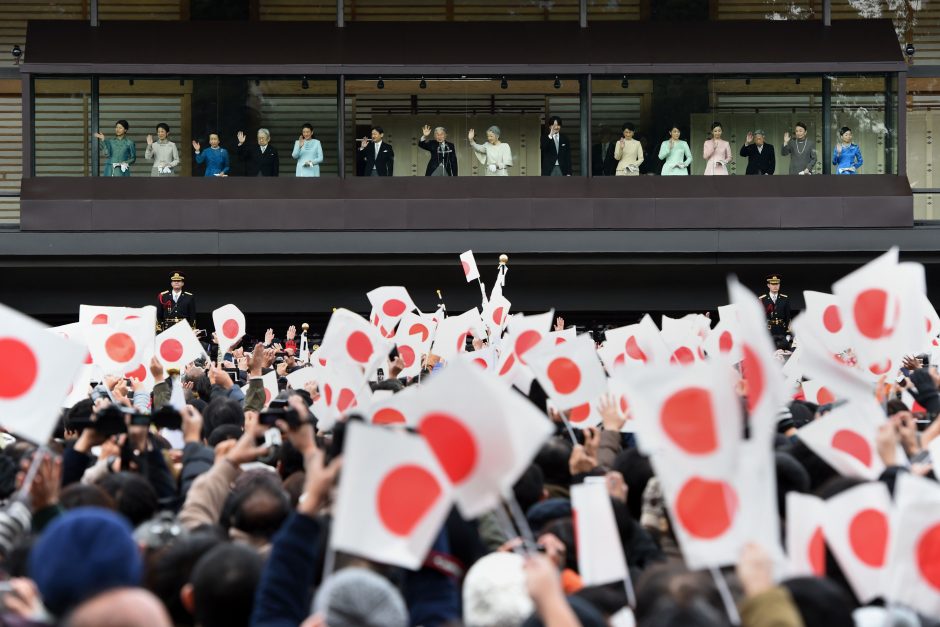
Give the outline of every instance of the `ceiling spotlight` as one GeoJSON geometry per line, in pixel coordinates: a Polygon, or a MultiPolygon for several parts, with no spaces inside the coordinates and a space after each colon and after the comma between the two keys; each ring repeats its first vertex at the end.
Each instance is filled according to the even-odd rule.
{"type": "Polygon", "coordinates": [[[500,88],[503,89],[507,89],[508,87],[508,82],[505,76],[503,76],[500,83],[500,88]]]}
{"type": "Polygon", "coordinates": [[[554,81],[553,86],[556,90],[561,88],[561,82],[558,76],[555,76],[555,80],[554,81]]]}
{"type": "Polygon", "coordinates": [[[750,85],[751,83],[751,79],[749,78],[748,77],[745,81],[746,85],[750,85]]]}
{"type": "Polygon", "coordinates": [[[424,77],[422,76],[419,84],[419,88],[422,89],[426,89],[427,87],[427,83],[424,77]]]}
{"type": "Polygon", "coordinates": [[[380,75],[376,85],[377,89],[384,89],[385,85],[384,81],[380,75]]]}
{"type": "Polygon", "coordinates": [[[309,89],[309,83],[306,77],[307,76],[303,76],[301,84],[301,88],[305,90],[309,89]]]}
{"type": "Polygon", "coordinates": [[[21,57],[23,53],[21,48],[18,44],[14,44],[11,51],[11,55],[13,56],[15,65],[19,65],[21,57]]]}
{"type": "Polygon", "coordinates": [[[624,76],[621,83],[621,87],[624,89],[628,89],[629,87],[629,81],[626,76],[625,74],[624,76]]]}
{"type": "Polygon", "coordinates": [[[801,78],[799,77],[798,76],[795,80],[795,84],[799,85],[800,83],[801,85],[801,78]]]}
{"type": "Polygon", "coordinates": [[[904,50],[906,55],[909,57],[913,57],[915,53],[915,46],[911,43],[907,43],[904,50]]]}

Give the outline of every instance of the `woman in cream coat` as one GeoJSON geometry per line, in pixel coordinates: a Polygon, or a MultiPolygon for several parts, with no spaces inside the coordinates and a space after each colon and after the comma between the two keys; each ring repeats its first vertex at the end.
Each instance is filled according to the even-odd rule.
{"type": "Polygon", "coordinates": [[[642,146],[639,141],[633,139],[635,128],[633,124],[629,123],[625,123],[622,128],[622,137],[616,144],[614,153],[614,157],[618,162],[616,169],[616,176],[639,176],[639,167],[643,161],[643,153],[642,146]]]}
{"type": "Polygon", "coordinates": [[[468,133],[469,143],[480,163],[485,166],[485,176],[508,176],[508,168],[512,167],[512,154],[509,144],[499,142],[500,132],[499,127],[494,125],[489,128],[486,133],[487,139],[487,144],[478,144],[474,141],[475,135],[474,129],[470,129],[468,133]]]}
{"type": "Polygon", "coordinates": [[[703,157],[707,162],[704,173],[704,175],[729,175],[728,166],[732,159],[732,155],[729,142],[721,139],[723,129],[719,122],[714,122],[711,131],[712,137],[704,142],[703,157]]]}

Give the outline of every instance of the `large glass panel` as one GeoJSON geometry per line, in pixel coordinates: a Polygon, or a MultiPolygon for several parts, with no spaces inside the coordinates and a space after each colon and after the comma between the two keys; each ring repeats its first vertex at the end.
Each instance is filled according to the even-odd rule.
{"type": "Polygon", "coordinates": [[[436,21],[573,21],[579,21],[579,0],[485,0],[346,0],[345,5],[345,20],[350,21],[436,21]]]}
{"type": "Polygon", "coordinates": [[[188,17],[190,0],[97,0],[99,20],[172,20],[177,21],[188,17]]]}
{"type": "Polygon", "coordinates": [[[508,145],[513,164],[507,171],[510,176],[537,176],[541,175],[540,140],[550,115],[562,118],[562,133],[569,143],[573,175],[581,175],[579,81],[565,77],[532,79],[472,78],[428,78],[424,81],[419,77],[410,79],[390,79],[350,80],[346,82],[347,110],[346,147],[347,175],[365,175],[357,165],[361,139],[367,138],[373,125],[384,128],[384,141],[392,145],[395,153],[394,176],[425,176],[430,154],[419,146],[424,126],[446,128],[447,140],[455,145],[459,176],[483,176],[488,167],[473,155],[468,140],[468,130],[475,130],[475,142],[483,148],[487,130],[494,125],[500,129],[499,143],[508,145]]]}
{"type": "Polygon", "coordinates": [[[257,0],[260,20],[277,21],[335,21],[337,6],[336,0],[257,0]]]}
{"type": "MultiPolygon", "coordinates": [[[[934,164],[940,164],[940,78],[908,78],[907,109],[907,176],[913,189],[940,189],[940,172],[934,172],[934,164]]],[[[940,219],[940,208],[936,206],[940,199],[935,198],[933,194],[915,194],[915,219],[928,220],[940,219]]]]}
{"type": "Polygon", "coordinates": [[[890,125],[894,123],[891,111],[886,112],[886,103],[895,98],[890,90],[891,85],[884,76],[838,76],[831,79],[832,100],[830,124],[833,150],[829,157],[832,161],[832,173],[879,174],[896,172],[896,162],[890,125]],[[843,129],[850,129],[851,142],[848,135],[843,136],[843,129]],[[854,155],[860,152],[860,158],[854,155]]]}
{"type": "MultiPolygon", "coordinates": [[[[655,167],[655,156],[650,154],[653,139],[661,135],[651,126],[653,81],[647,78],[629,80],[625,76],[617,79],[605,78],[595,78],[592,82],[591,115],[592,128],[591,151],[592,176],[612,176],[616,173],[618,162],[615,158],[617,143],[622,136],[625,125],[632,124],[634,139],[642,145],[643,161],[638,167],[637,174],[658,173],[655,167]]],[[[620,171],[627,171],[625,165],[620,171]]]]}
{"type": "Polygon", "coordinates": [[[91,80],[80,78],[56,79],[43,78],[34,80],[35,102],[34,129],[33,140],[36,176],[88,176],[91,172],[91,155],[90,148],[92,139],[90,127],[91,93],[91,80]]]}

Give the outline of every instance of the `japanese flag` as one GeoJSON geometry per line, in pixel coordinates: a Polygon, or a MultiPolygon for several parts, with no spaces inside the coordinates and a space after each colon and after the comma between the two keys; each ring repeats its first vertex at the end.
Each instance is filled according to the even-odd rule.
{"type": "Polygon", "coordinates": [[[477,308],[473,308],[457,316],[449,316],[439,323],[431,352],[445,361],[453,359],[458,355],[466,351],[466,341],[469,335],[481,339],[486,337],[483,323],[477,308]]]}
{"type": "Polygon", "coordinates": [[[450,484],[425,439],[407,432],[378,428],[354,422],[347,426],[344,448],[344,469],[340,476],[334,519],[330,535],[331,548],[379,562],[416,570],[420,568],[452,505],[450,484]]]}
{"type": "Polygon", "coordinates": [[[608,391],[621,413],[627,416],[627,420],[620,432],[627,432],[632,433],[635,431],[631,411],[629,398],[621,377],[612,377],[608,379],[608,391]]]}
{"type": "Polygon", "coordinates": [[[820,405],[824,405],[832,403],[838,398],[835,393],[819,380],[804,380],[801,384],[806,401],[820,405]]]}
{"type": "Polygon", "coordinates": [[[792,327],[799,339],[800,345],[798,351],[800,369],[804,375],[816,381],[823,382],[835,396],[846,396],[855,397],[871,393],[872,387],[869,377],[852,365],[846,363],[836,355],[828,352],[815,332],[811,323],[803,314],[794,319],[792,327]]]}
{"type": "Polygon", "coordinates": [[[737,307],[732,304],[718,307],[719,321],[724,321],[734,323],[738,321],[737,307]]]}
{"type": "Polygon", "coordinates": [[[233,304],[227,304],[213,311],[213,321],[215,329],[216,337],[219,347],[219,355],[224,354],[228,349],[236,344],[246,332],[246,323],[244,314],[233,304]]]}
{"type": "Polygon", "coordinates": [[[798,430],[797,435],[812,451],[838,472],[845,476],[871,480],[876,480],[885,467],[875,447],[875,442],[879,425],[885,422],[884,413],[874,399],[862,398],[836,408],[822,417],[811,422],[798,430]]]}
{"type": "Polygon", "coordinates": [[[892,535],[889,552],[889,562],[886,580],[886,599],[890,602],[910,607],[927,616],[940,616],[940,489],[936,482],[906,474],[900,474],[895,489],[895,511],[892,518],[892,528],[899,531],[892,535]]]}
{"type": "Polygon", "coordinates": [[[416,306],[405,288],[401,286],[384,286],[372,290],[366,294],[373,309],[372,321],[375,326],[379,326],[384,337],[392,337],[395,332],[395,327],[406,313],[415,310],[416,306]]]}
{"type": "Polygon", "coordinates": [[[927,351],[929,347],[940,346],[937,342],[937,336],[940,335],[940,317],[925,292],[921,296],[924,319],[925,333],[925,338],[922,351],[927,351]]]}
{"type": "Polygon", "coordinates": [[[410,386],[401,391],[390,396],[382,396],[378,394],[384,390],[376,391],[369,403],[362,411],[367,422],[378,425],[413,425],[418,417],[414,413],[415,404],[411,401],[421,388],[415,386],[410,386]]]}
{"type": "Polygon", "coordinates": [[[180,321],[165,331],[157,335],[155,352],[158,359],[168,368],[178,368],[205,355],[204,350],[189,325],[186,321],[180,321]]]}
{"type": "Polygon", "coordinates": [[[571,485],[571,497],[578,563],[578,572],[584,585],[588,587],[622,581],[628,577],[627,564],[609,495],[605,484],[601,481],[571,485]]]}
{"type": "Polygon", "coordinates": [[[83,327],[79,322],[72,323],[48,328],[49,331],[63,338],[85,346],[86,352],[85,365],[92,365],[92,358],[90,352],[87,352],[87,342],[83,327]]]}
{"type": "Polygon", "coordinates": [[[825,545],[823,527],[825,512],[825,501],[815,496],[792,491],[786,494],[786,543],[790,577],[812,576],[821,577],[825,576],[825,545]]]}
{"type": "Polygon", "coordinates": [[[57,424],[61,407],[85,360],[86,350],[83,345],[49,332],[47,327],[12,309],[0,304],[0,426],[39,445],[46,442],[57,424]]]}
{"type": "Polygon", "coordinates": [[[467,361],[485,371],[495,373],[496,365],[498,357],[495,347],[490,346],[483,349],[465,353],[460,356],[460,359],[467,361]]]}
{"type": "Polygon", "coordinates": [[[483,319],[491,338],[499,338],[506,327],[509,319],[509,312],[511,308],[511,302],[502,295],[498,295],[487,301],[483,307],[483,319]]]}
{"type": "Polygon", "coordinates": [[[542,342],[526,354],[528,364],[543,388],[559,408],[566,410],[581,405],[597,401],[608,390],[605,372],[598,358],[593,339],[587,335],[582,335],[558,345],[551,342],[542,342]]]}
{"type": "Polygon", "coordinates": [[[312,366],[308,366],[294,370],[286,375],[286,379],[291,389],[297,390],[304,389],[304,387],[308,382],[317,381],[317,375],[318,369],[312,366]]]}
{"type": "Polygon", "coordinates": [[[897,369],[903,356],[921,350],[924,336],[924,317],[922,296],[926,291],[923,265],[911,263],[898,263],[897,247],[833,284],[833,292],[838,297],[841,311],[861,368],[879,376],[897,369]]]}
{"type": "Polygon", "coordinates": [[[603,419],[598,408],[598,402],[585,403],[566,410],[562,410],[549,398],[547,402],[548,407],[557,411],[565,417],[574,428],[583,429],[589,427],[594,427],[600,425],[603,419]]]}
{"type": "Polygon", "coordinates": [[[395,342],[398,348],[398,352],[404,363],[405,367],[400,376],[408,377],[418,375],[421,368],[421,356],[429,353],[431,345],[431,331],[433,324],[408,311],[401,319],[395,338],[395,342]]]}
{"type": "Polygon", "coordinates": [[[467,282],[479,279],[480,275],[478,270],[472,250],[468,250],[460,255],[460,260],[467,282]]]}
{"type": "Polygon", "coordinates": [[[94,325],[105,325],[116,326],[123,321],[144,318],[153,320],[155,326],[156,316],[156,308],[152,306],[137,308],[89,305],[80,305],[79,324],[84,329],[94,325]]]}
{"type": "Polygon", "coordinates": [[[336,363],[325,369],[323,381],[318,382],[320,395],[318,399],[314,401],[313,410],[318,420],[318,428],[328,430],[340,418],[361,405],[367,405],[371,393],[371,389],[364,375],[360,369],[350,364],[336,363]]]}
{"type": "Polygon", "coordinates": [[[739,363],[743,358],[740,325],[735,321],[721,320],[715,328],[711,330],[704,340],[703,347],[708,359],[712,360],[720,358],[732,364],[739,363]]]}
{"type": "Polygon", "coordinates": [[[851,339],[843,322],[843,314],[840,309],[839,300],[835,295],[816,291],[803,291],[806,307],[804,314],[807,324],[811,325],[814,332],[828,351],[832,353],[839,353],[851,347],[851,339]]]}
{"type": "Polygon", "coordinates": [[[79,369],[66,397],[62,404],[62,408],[70,408],[80,401],[89,397],[90,393],[90,384],[92,375],[95,367],[93,365],[83,364],[79,369]]]}
{"type": "Polygon", "coordinates": [[[149,361],[153,354],[155,331],[155,319],[149,316],[125,318],[114,325],[108,324],[95,324],[85,329],[85,337],[94,363],[100,367],[104,374],[125,375],[132,375],[142,379],[146,377],[146,367],[141,373],[141,366],[149,361]]]}
{"type": "MultiPolygon", "coordinates": [[[[575,339],[577,335],[576,327],[572,326],[559,331],[553,331],[549,332],[549,342],[555,345],[559,345],[575,339]]],[[[594,345],[592,338],[592,346],[594,345]]]]}
{"type": "Polygon", "coordinates": [[[500,376],[505,376],[514,368],[517,363],[526,364],[525,354],[547,337],[551,327],[554,309],[545,313],[527,316],[521,313],[512,316],[508,323],[508,332],[503,344],[504,348],[499,371],[500,376]]]}
{"type": "Polygon", "coordinates": [[[364,369],[367,376],[371,376],[385,361],[393,346],[391,340],[382,337],[378,330],[357,314],[346,309],[338,309],[332,314],[321,345],[319,357],[326,360],[331,366],[336,362],[356,365],[364,369]]]}
{"type": "Polygon", "coordinates": [[[890,520],[891,500],[886,486],[880,482],[870,482],[849,489],[827,500],[823,522],[825,539],[860,602],[864,604],[883,595],[885,588],[885,576],[888,546],[892,533],[890,520]]]}
{"type": "MultiPolygon", "coordinates": [[[[264,389],[264,407],[268,406],[272,399],[276,397],[279,392],[278,383],[278,379],[276,374],[273,370],[261,376],[264,389]]],[[[249,384],[247,384],[241,388],[243,393],[247,394],[249,386],[249,384]]]]}

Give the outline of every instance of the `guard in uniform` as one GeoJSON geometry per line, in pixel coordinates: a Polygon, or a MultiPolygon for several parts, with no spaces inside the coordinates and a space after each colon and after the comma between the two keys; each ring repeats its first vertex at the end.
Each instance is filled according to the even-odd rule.
{"type": "Polygon", "coordinates": [[[759,296],[759,298],[766,314],[768,330],[778,344],[782,341],[789,345],[791,314],[789,299],[786,295],[780,293],[781,277],[777,274],[773,274],[766,277],[768,292],[759,296]]]}
{"type": "Polygon", "coordinates": [[[157,318],[160,328],[164,330],[184,319],[188,321],[191,327],[195,327],[196,321],[196,313],[195,300],[192,293],[183,291],[184,277],[177,272],[170,276],[171,290],[165,290],[158,295],[157,318]]]}

